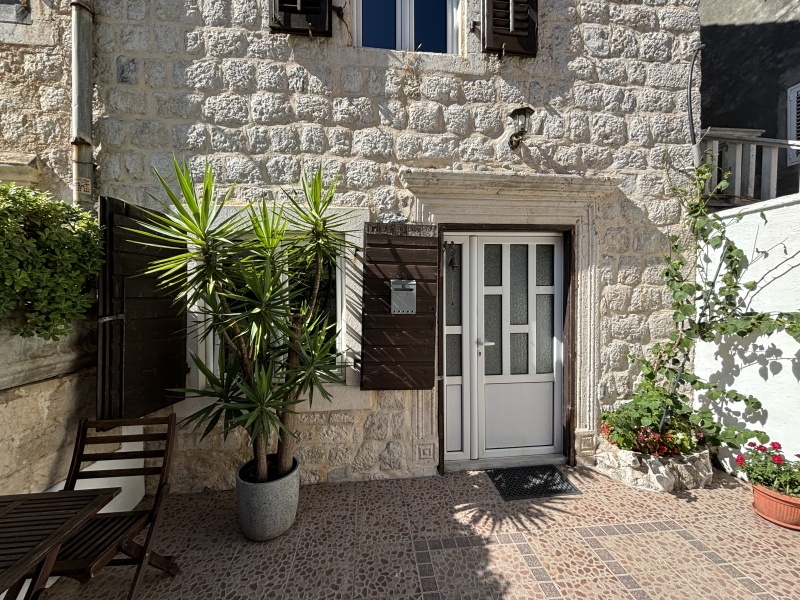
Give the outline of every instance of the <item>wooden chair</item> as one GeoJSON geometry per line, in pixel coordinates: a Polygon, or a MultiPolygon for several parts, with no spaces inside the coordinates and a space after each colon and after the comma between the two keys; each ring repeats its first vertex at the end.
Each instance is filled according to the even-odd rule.
{"type": "Polygon", "coordinates": [[[178,571],[178,566],[171,556],[164,556],[152,550],[155,535],[169,488],[170,466],[175,438],[176,418],[174,414],[166,418],[90,421],[84,418],[80,424],[74,452],[65,487],[68,491],[74,489],[78,481],[88,479],[159,475],[158,487],[150,509],[103,513],[94,516],[80,532],[63,544],[52,572],[52,576],[65,576],[86,583],[105,566],[136,565],[136,571],[128,596],[129,600],[136,598],[146,565],[151,565],[174,576],[178,571]],[[121,444],[127,442],[163,442],[163,448],[113,452],[87,452],[87,449],[102,444],[121,444]],[[144,467],[124,468],[109,465],[105,468],[88,470],[80,468],[83,463],[101,463],[126,459],[146,459],[144,467]],[[101,432],[124,426],[166,427],[164,431],[156,433],[106,435],[101,432]],[[134,539],[147,527],[147,532],[143,543],[139,544],[134,539]],[[89,436],[90,428],[96,431],[89,436]],[[124,558],[114,558],[123,553],[124,558]]]}

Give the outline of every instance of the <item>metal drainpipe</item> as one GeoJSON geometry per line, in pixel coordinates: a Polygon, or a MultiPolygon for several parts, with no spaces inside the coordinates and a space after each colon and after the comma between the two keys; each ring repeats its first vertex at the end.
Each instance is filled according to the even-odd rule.
{"type": "Polygon", "coordinates": [[[89,211],[94,210],[94,167],[92,137],[93,55],[92,36],[93,17],[92,0],[72,0],[70,4],[71,8],[72,28],[72,152],[73,174],[72,180],[73,196],[73,204],[89,211]]]}

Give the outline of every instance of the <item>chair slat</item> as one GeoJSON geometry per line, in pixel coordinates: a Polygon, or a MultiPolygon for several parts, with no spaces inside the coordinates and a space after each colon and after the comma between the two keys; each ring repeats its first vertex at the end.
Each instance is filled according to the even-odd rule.
{"type": "Polygon", "coordinates": [[[112,420],[91,420],[87,421],[87,427],[96,429],[99,428],[105,429],[126,426],[144,426],[169,425],[169,417],[163,417],[161,418],[124,419],[112,420]]]}
{"type": "Polygon", "coordinates": [[[141,451],[100,452],[96,453],[83,453],[81,456],[81,462],[93,462],[109,460],[123,460],[136,459],[159,458],[163,458],[165,454],[165,450],[145,450],[141,451]]]}
{"type": "Polygon", "coordinates": [[[158,433],[154,434],[126,434],[120,435],[98,436],[87,437],[85,441],[86,445],[109,444],[133,442],[166,441],[167,437],[167,433],[158,433]]]}
{"type": "Polygon", "coordinates": [[[77,479],[89,479],[110,478],[127,477],[147,475],[159,475],[162,471],[161,467],[143,467],[139,468],[128,468],[80,471],[77,475],[77,479]]]}

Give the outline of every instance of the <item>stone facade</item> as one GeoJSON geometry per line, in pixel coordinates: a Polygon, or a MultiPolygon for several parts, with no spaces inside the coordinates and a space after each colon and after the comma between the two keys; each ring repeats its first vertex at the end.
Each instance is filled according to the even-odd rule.
{"type": "Polygon", "coordinates": [[[708,448],[692,454],[681,455],[676,457],[658,457],[620,449],[603,439],[598,445],[595,468],[598,472],[631,486],[661,492],[669,492],[703,488],[712,483],[713,474],[708,448]]]}
{"type": "MultiPolygon", "coordinates": [[[[418,53],[352,47],[353,2],[345,3],[344,23],[335,16],[333,39],[271,34],[265,22],[265,0],[95,0],[95,35],[97,191],[152,206],[149,194],[161,195],[150,167],[169,175],[171,157],[185,158],[197,172],[207,157],[224,183],[238,183],[235,196],[240,203],[264,196],[280,201],[282,188],[297,183],[301,170],[321,167],[328,182],[338,175],[338,204],[362,209],[366,220],[465,220],[429,216],[413,186],[403,181],[403,170],[448,170],[468,174],[569,175],[612,178],[618,183],[617,194],[594,194],[587,187],[540,198],[544,201],[567,197],[575,210],[560,217],[578,223],[592,243],[584,273],[597,303],[582,308],[594,329],[583,332],[582,359],[592,372],[578,453],[586,461],[594,454],[597,411],[629,397],[637,374],[626,355],[665,335],[672,322],[660,281],[661,256],[670,233],[681,233],[679,202],[664,196],[663,154],[687,155],[686,53],[698,40],[697,0],[539,0],[540,50],[537,58],[497,57],[481,53],[479,34],[470,32],[467,24],[480,19],[480,0],[461,0],[459,23],[460,49],[457,55],[418,53]],[[534,109],[529,134],[518,151],[509,149],[510,111],[526,103],[534,109]]],[[[346,389],[336,390],[333,404],[304,413],[299,433],[304,482],[434,474],[438,458],[435,394],[431,392],[359,393],[357,373],[350,373],[346,389]]],[[[178,458],[188,476],[180,488],[223,487],[217,470],[230,468],[230,444],[185,438],[178,458]]],[[[25,93],[39,101],[49,80],[24,69],[25,57],[39,51],[17,46],[4,68],[26,85],[25,93]]],[[[511,222],[554,224],[515,200],[496,199],[511,222]]],[[[347,308],[357,322],[360,313],[358,257],[349,257],[353,303],[347,308]]],[[[46,144],[54,165],[67,162],[69,141],[54,138],[46,144]]],[[[0,135],[22,149],[40,148],[38,138],[13,141],[13,128],[4,127],[0,135]]],[[[348,323],[350,354],[358,354],[360,323],[348,323]]],[[[69,66],[65,59],[59,72],[61,88],[69,66]]],[[[64,23],[57,25],[59,40],[68,38],[64,23]]],[[[484,200],[496,197],[488,188],[484,200]]]]}

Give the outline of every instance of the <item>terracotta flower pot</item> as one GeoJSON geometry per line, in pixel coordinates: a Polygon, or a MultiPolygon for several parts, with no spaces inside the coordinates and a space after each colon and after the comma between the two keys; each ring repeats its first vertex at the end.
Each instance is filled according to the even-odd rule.
{"type": "Polygon", "coordinates": [[[795,530],[800,530],[800,498],[790,497],[758,485],[753,485],[754,502],[752,506],[754,511],[760,516],[769,521],[778,525],[795,530]]]}

